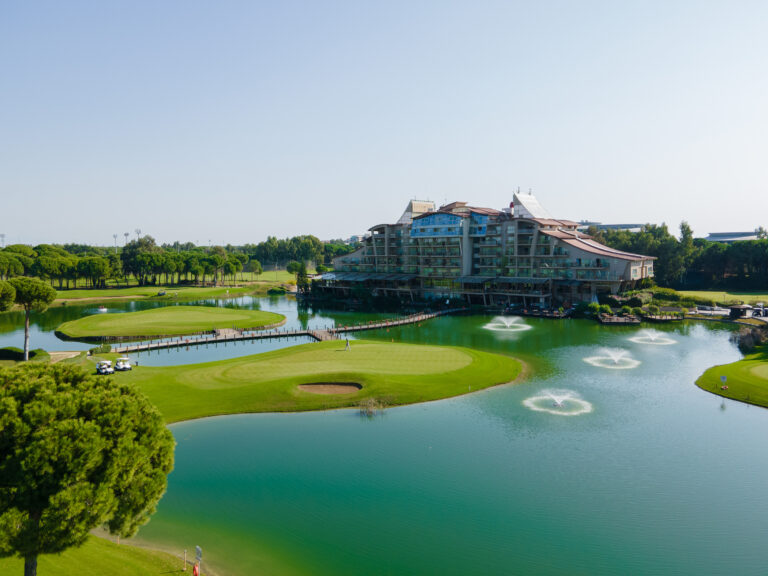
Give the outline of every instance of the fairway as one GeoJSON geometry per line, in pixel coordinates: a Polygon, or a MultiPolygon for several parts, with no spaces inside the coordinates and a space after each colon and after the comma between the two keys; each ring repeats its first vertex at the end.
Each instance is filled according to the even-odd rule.
{"type": "Polygon", "coordinates": [[[58,290],[54,305],[61,305],[67,303],[107,301],[117,299],[139,300],[143,299],[166,300],[185,300],[207,298],[222,298],[239,296],[263,292],[264,288],[256,283],[252,285],[233,287],[197,287],[175,286],[171,287],[155,286],[135,286],[122,288],[58,290]]]}
{"type": "Polygon", "coordinates": [[[375,342],[359,340],[352,342],[351,350],[345,351],[345,342],[339,341],[307,344],[256,355],[201,364],[166,367],[141,367],[114,377],[137,384],[170,422],[215,415],[251,412],[300,411],[354,406],[367,399],[383,400],[387,405],[398,405],[446,398],[513,381],[520,373],[521,363],[513,358],[464,348],[375,342]],[[355,383],[362,387],[352,394],[318,394],[298,388],[301,384],[355,383]]]}
{"type": "Polygon", "coordinates": [[[739,291],[735,292],[717,291],[678,291],[681,295],[700,298],[710,300],[719,304],[731,304],[741,302],[748,304],[754,304],[758,302],[762,302],[768,304],[768,293],[764,292],[743,292],[739,291]]]}
{"type": "Polygon", "coordinates": [[[742,360],[729,364],[710,368],[697,380],[696,385],[703,389],[725,397],[768,408],[768,349],[747,356],[742,360]],[[726,376],[727,389],[723,390],[721,377],[726,376]]]}
{"type": "Polygon", "coordinates": [[[161,308],[128,313],[98,314],[88,316],[61,324],[56,331],[69,338],[125,337],[123,336],[142,337],[178,336],[216,329],[255,329],[282,323],[286,319],[282,315],[270,312],[213,307],[195,306],[170,306],[161,308]]]}
{"type": "MultiPolygon", "coordinates": [[[[45,554],[38,557],[38,575],[43,576],[102,576],[106,575],[123,576],[144,576],[175,573],[184,574],[181,560],[165,552],[140,548],[128,545],[118,545],[110,541],[91,535],[82,547],[69,549],[60,554],[45,554]]],[[[2,558],[0,562],[0,575],[24,575],[24,560],[17,558],[2,558]]],[[[191,574],[191,567],[188,567],[186,574],[191,574]]]]}

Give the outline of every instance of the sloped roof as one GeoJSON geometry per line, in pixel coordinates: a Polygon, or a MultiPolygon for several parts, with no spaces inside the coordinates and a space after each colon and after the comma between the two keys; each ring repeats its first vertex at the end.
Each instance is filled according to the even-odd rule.
{"type": "Polygon", "coordinates": [[[654,257],[619,251],[601,244],[589,238],[581,237],[563,238],[563,242],[571,246],[593,254],[630,261],[657,259],[654,257]]]}
{"type": "Polygon", "coordinates": [[[431,201],[411,200],[398,221],[397,224],[410,224],[413,218],[428,212],[434,211],[436,205],[431,201]]]}
{"type": "Polygon", "coordinates": [[[536,198],[531,194],[519,194],[515,193],[513,196],[514,208],[514,217],[531,218],[552,219],[552,216],[544,209],[536,198]]]}

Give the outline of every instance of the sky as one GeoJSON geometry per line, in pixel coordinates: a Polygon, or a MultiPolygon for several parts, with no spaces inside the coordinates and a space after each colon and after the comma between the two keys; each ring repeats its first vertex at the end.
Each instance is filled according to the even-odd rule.
{"type": "Polygon", "coordinates": [[[161,242],[240,244],[309,233],[322,239],[345,238],[399,217],[410,198],[466,202],[474,206],[507,207],[515,190],[532,191],[554,217],[615,223],[666,223],[674,232],[685,219],[698,235],[768,226],[768,2],[760,1],[439,1],[151,1],[5,0],[0,3],[0,230],[7,243],[87,243],[108,245],[137,229],[161,242]]]}

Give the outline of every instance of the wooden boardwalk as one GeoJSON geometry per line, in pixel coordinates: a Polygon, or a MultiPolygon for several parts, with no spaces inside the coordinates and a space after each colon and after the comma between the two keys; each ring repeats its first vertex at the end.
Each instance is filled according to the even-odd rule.
{"type": "Polygon", "coordinates": [[[332,327],[302,330],[278,329],[248,332],[231,329],[218,330],[211,334],[199,337],[180,337],[164,339],[112,347],[112,352],[119,354],[133,353],[173,348],[194,346],[198,345],[289,337],[310,337],[317,341],[326,341],[339,339],[342,334],[370,330],[381,329],[418,323],[444,315],[465,311],[466,307],[435,312],[416,314],[392,319],[345,326],[336,325],[332,327]]]}

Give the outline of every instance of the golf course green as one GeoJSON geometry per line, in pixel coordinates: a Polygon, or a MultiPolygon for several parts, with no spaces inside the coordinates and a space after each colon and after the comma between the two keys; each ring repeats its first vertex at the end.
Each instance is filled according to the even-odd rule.
{"type": "Polygon", "coordinates": [[[241,329],[256,329],[279,324],[285,321],[285,317],[276,313],[253,310],[198,306],[170,306],[135,312],[115,314],[95,314],[61,324],[56,332],[69,339],[107,337],[145,337],[178,336],[216,329],[236,328],[241,329]]]}
{"type": "Polygon", "coordinates": [[[768,349],[764,348],[734,363],[713,367],[707,370],[696,382],[697,386],[702,389],[724,397],[768,408],[768,349]],[[726,378],[725,383],[721,380],[722,375],[726,378]]]}
{"type": "Polygon", "coordinates": [[[390,343],[356,340],[347,351],[343,340],[306,344],[250,356],[199,364],[163,367],[136,367],[132,372],[117,374],[115,378],[135,383],[162,413],[168,423],[214,415],[259,412],[303,411],[357,406],[370,399],[388,406],[442,399],[513,381],[521,373],[522,363],[510,357],[458,347],[390,343]]]}

